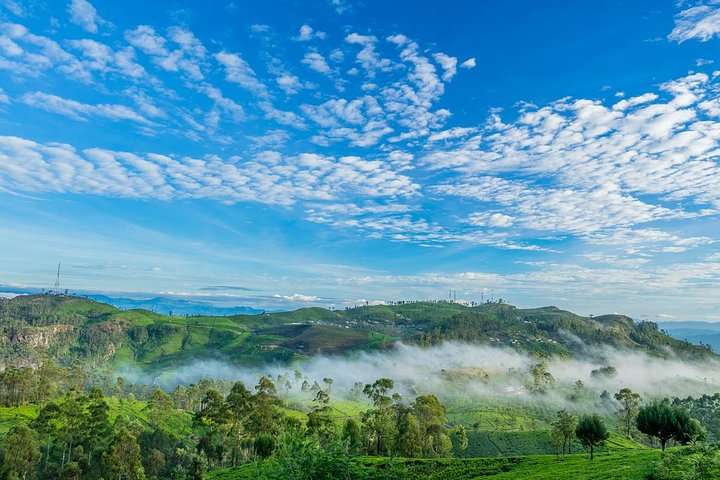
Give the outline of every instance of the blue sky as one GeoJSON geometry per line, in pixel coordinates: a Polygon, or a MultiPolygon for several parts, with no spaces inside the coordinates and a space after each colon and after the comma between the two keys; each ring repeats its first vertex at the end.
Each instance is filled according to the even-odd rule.
{"type": "Polygon", "coordinates": [[[69,289],[170,295],[269,308],[290,308],[302,305],[339,306],[399,299],[443,299],[452,288],[460,299],[502,298],[521,306],[554,304],[586,314],[622,311],[638,318],[720,320],[720,226],[720,98],[717,91],[720,2],[528,2],[384,2],[367,0],[150,2],[0,0],[0,285],[42,288],[53,286],[56,261],[63,262],[63,284],[69,289]]]}

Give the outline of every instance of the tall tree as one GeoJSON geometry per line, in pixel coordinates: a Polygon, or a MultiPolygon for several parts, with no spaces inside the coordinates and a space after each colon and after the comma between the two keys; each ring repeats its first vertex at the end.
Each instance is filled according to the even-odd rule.
{"type": "Polygon", "coordinates": [[[225,400],[225,410],[227,413],[228,426],[227,441],[230,452],[232,465],[236,466],[241,454],[250,450],[247,447],[252,438],[248,428],[249,419],[253,408],[252,401],[252,395],[242,382],[239,381],[234,383],[228,395],[225,400]]]}
{"type": "Polygon", "coordinates": [[[37,434],[25,424],[14,426],[2,440],[3,463],[5,478],[11,479],[15,478],[26,480],[39,461],[41,456],[37,434]]]}
{"type": "Polygon", "coordinates": [[[120,426],[114,433],[112,443],[109,452],[105,455],[105,459],[109,475],[108,479],[115,480],[141,480],[145,478],[145,474],[143,466],[141,462],[140,447],[136,438],[126,426],[120,426]]]}
{"type": "Polygon", "coordinates": [[[419,423],[423,439],[424,450],[423,455],[427,457],[441,457],[449,455],[452,450],[452,443],[446,429],[447,420],[445,408],[434,395],[425,395],[423,396],[418,396],[412,406],[412,409],[419,423]]]}
{"type": "Polygon", "coordinates": [[[307,427],[309,434],[316,436],[319,442],[322,443],[335,435],[334,422],[331,416],[330,397],[325,391],[320,390],[316,395],[312,409],[308,414],[307,427]]]}
{"type": "Polygon", "coordinates": [[[342,433],[342,440],[346,443],[348,452],[352,455],[355,455],[361,452],[363,441],[361,428],[358,422],[352,418],[348,418],[345,422],[342,433]]]}
{"type": "Polygon", "coordinates": [[[277,433],[284,417],[281,407],[280,399],[277,397],[276,388],[272,381],[265,376],[262,376],[255,387],[256,392],[253,398],[253,410],[250,416],[249,423],[254,433],[277,433]]]}
{"type": "Polygon", "coordinates": [[[174,403],[172,397],[159,388],[155,388],[152,392],[151,397],[148,403],[148,418],[150,423],[153,428],[158,429],[162,428],[174,410],[174,403]]]}
{"type": "Polygon", "coordinates": [[[552,424],[551,435],[555,438],[562,438],[562,452],[563,454],[572,452],[571,451],[572,440],[575,435],[575,431],[577,424],[577,418],[564,409],[558,411],[556,420],[552,424]]]}
{"type": "Polygon", "coordinates": [[[95,461],[96,456],[93,454],[103,452],[107,446],[111,429],[109,418],[109,407],[100,388],[96,386],[92,390],[88,399],[87,410],[88,414],[85,422],[83,443],[88,456],[87,460],[88,468],[92,470],[95,467],[99,467],[95,461]]]}
{"type": "Polygon", "coordinates": [[[469,445],[469,441],[466,428],[462,425],[458,425],[455,430],[455,434],[457,439],[458,450],[461,452],[465,452],[469,445]]]}
{"type": "Polygon", "coordinates": [[[402,414],[398,424],[397,447],[397,453],[404,457],[414,458],[423,456],[425,439],[424,438],[417,420],[411,411],[407,411],[406,413],[402,414]]]}
{"type": "Polygon", "coordinates": [[[392,407],[394,399],[399,399],[399,396],[389,394],[394,387],[394,381],[388,378],[380,378],[372,384],[366,384],[362,392],[373,402],[373,408],[363,413],[362,417],[366,433],[368,454],[387,455],[391,454],[396,441],[397,431],[396,413],[392,407]]]}
{"type": "Polygon", "coordinates": [[[614,398],[620,403],[620,408],[618,412],[623,422],[624,430],[626,437],[630,438],[633,425],[639,409],[639,404],[641,400],[641,396],[628,388],[624,388],[614,394],[614,398]]]}

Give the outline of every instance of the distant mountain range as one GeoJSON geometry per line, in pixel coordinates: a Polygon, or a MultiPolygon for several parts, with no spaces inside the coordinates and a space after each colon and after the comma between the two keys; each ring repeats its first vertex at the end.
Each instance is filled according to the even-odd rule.
{"type": "Polygon", "coordinates": [[[714,352],[720,353],[720,322],[682,321],[669,321],[667,322],[658,322],[658,327],[666,332],[673,337],[680,340],[685,340],[696,345],[702,343],[711,346],[714,352]]]}
{"type": "Polygon", "coordinates": [[[262,313],[264,310],[243,306],[231,306],[227,307],[217,306],[207,302],[180,299],[165,297],[157,297],[146,299],[139,299],[115,297],[99,295],[88,295],[87,297],[94,300],[111,305],[124,310],[135,309],[143,309],[167,315],[181,316],[192,315],[225,316],[243,314],[252,315],[262,313]]]}

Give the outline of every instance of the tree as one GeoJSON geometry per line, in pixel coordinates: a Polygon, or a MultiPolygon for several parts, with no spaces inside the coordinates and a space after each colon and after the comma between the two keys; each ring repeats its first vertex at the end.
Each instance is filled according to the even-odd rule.
{"type": "Polygon", "coordinates": [[[334,423],[331,417],[330,397],[324,390],[319,390],[316,396],[312,410],[308,414],[307,426],[309,435],[315,435],[321,443],[335,434],[334,423]]]}
{"type": "Polygon", "coordinates": [[[447,420],[445,408],[434,395],[417,396],[412,408],[413,412],[417,418],[423,440],[424,449],[423,456],[428,457],[441,457],[449,455],[452,451],[452,442],[445,427],[447,420]]]}
{"type": "Polygon", "coordinates": [[[593,458],[595,447],[600,445],[611,436],[600,417],[596,415],[583,415],[578,422],[575,433],[580,442],[589,450],[591,461],[593,458]]]}
{"type": "Polygon", "coordinates": [[[351,458],[342,440],[335,435],[331,436],[322,446],[316,437],[303,435],[300,429],[289,429],[282,432],[278,437],[278,443],[276,451],[273,456],[273,462],[268,463],[269,468],[264,475],[258,475],[258,478],[269,478],[303,480],[348,480],[353,478],[351,471],[351,458]]]}
{"type": "Polygon", "coordinates": [[[467,434],[466,428],[462,425],[458,425],[455,430],[457,440],[458,448],[461,452],[465,452],[467,449],[469,444],[469,440],[467,434]]]}
{"type": "Polygon", "coordinates": [[[557,412],[557,419],[552,424],[551,433],[551,437],[556,440],[562,445],[562,454],[570,453],[571,449],[572,439],[576,431],[577,421],[576,417],[571,414],[564,409],[557,412]]]}
{"type": "Polygon", "coordinates": [[[342,439],[345,443],[348,451],[351,455],[359,454],[363,444],[361,428],[357,421],[351,418],[348,418],[344,425],[342,433],[342,439]]]}
{"type": "Polygon", "coordinates": [[[530,366],[530,373],[533,379],[533,382],[531,386],[531,391],[538,393],[546,393],[548,389],[552,388],[555,384],[555,380],[551,373],[547,369],[547,365],[543,362],[541,362],[530,366]]]}
{"type": "Polygon", "coordinates": [[[412,412],[409,411],[402,415],[398,425],[397,448],[397,452],[400,456],[411,458],[423,456],[423,449],[424,439],[419,425],[415,417],[412,412]]]}
{"type": "Polygon", "coordinates": [[[255,387],[256,392],[253,396],[252,403],[254,407],[249,419],[249,423],[254,434],[265,433],[277,433],[284,417],[281,407],[281,402],[277,396],[275,386],[269,378],[262,376],[255,387]]]}
{"type": "Polygon", "coordinates": [[[159,477],[165,469],[166,464],[165,455],[159,450],[153,449],[148,456],[144,458],[143,463],[144,468],[146,473],[151,477],[159,477]]]}
{"type": "Polygon", "coordinates": [[[617,377],[618,373],[615,367],[608,365],[591,371],[591,378],[612,378],[617,377]]]}
{"type": "Polygon", "coordinates": [[[200,451],[193,455],[191,459],[190,467],[187,476],[187,480],[207,480],[208,463],[208,459],[206,457],[204,452],[200,451]]]}
{"type": "Polygon", "coordinates": [[[78,462],[73,461],[68,463],[63,470],[61,476],[61,480],[82,480],[83,472],[78,462]]]}
{"type": "Polygon", "coordinates": [[[553,426],[550,431],[550,438],[552,443],[556,450],[556,456],[559,458],[561,451],[564,455],[565,451],[565,447],[566,441],[564,436],[561,431],[557,429],[553,426]]]}
{"type": "Polygon", "coordinates": [[[107,444],[110,431],[109,412],[110,408],[105,399],[102,390],[97,386],[92,389],[87,407],[88,414],[84,429],[85,432],[83,442],[86,448],[88,456],[87,460],[88,468],[92,469],[94,465],[93,460],[93,452],[99,452],[104,451],[107,444]]]}
{"type": "Polygon", "coordinates": [[[23,480],[27,479],[30,473],[39,461],[41,457],[37,436],[35,432],[26,425],[20,424],[11,429],[2,441],[3,459],[5,478],[18,478],[23,480]]]}
{"type": "Polygon", "coordinates": [[[247,426],[252,410],[252,395],[242,382],[239,381],[234,383],[228,395],[225,400],[225,409],[228,415],[228,419],[229,427],[227,437],[227,441],[231,454],[232,465],[236,466],[241,453],[248,455],[249,450],[246,446],[251,438],[247,426]]]}
{"type": "Polygon", "coordinates": [[[362,417],[366,432],[368,453],[376,455],[389,455],[396,441],[397,431],[396,413],[392,408],[393,400],[400,397],[395,395],[390,396],[390,392],[394,387],[394,381],[388,378],[380,378],[372,384],[366,384],[363,390],[364,394],[373,402],[374,408],[363,413],[362,417]]]}
{"type": "Polygon", "coordinates": [[[145,478],[144,469],[141,461],[140,452],[140,448],[136,438],[127,427],[121,425],[114,433],[113,440],[109,452],[106,453],[105,459],[108,470],[110,480],[141,480],[145,478]]]}
{"type": "Polygon", "coordinates": [[[174,410],[174,406],[172,398],[162,390],[158,388],[155,388],[152,393],[150,401],[148,403],[148,419],[153,428],[158,429],[162,427],[174,410]]]}
{"type": "Polygon", "coordinates": [[[619,402],[621,406],[618,412],[622,419],[626,437],[630,438],[633,424],[637,415],[641,398],[639,394],[633,392],[628,388],[624,388],[614,394],[614,398],[619,402]]]}
{"type": "Polygon", "coordinates": [[[81,443],[86,433],[88,423],[89,415],[86,408],[87,398],[74,389],[71,389],[65,396],[60,406],[59,436],[63,444],[63,452],[61,465],[61,469],[65,467],[65,462],[72,461],[72,456],[73,448],[81,443]]]}
{"type": "Polygon", "coordinates": [[[679,442],[685,444],[702,437],[704,433],[702,428],[698,422],[691,418],[687,410],[679,406],[675,406],[671,405],[667,398],[661,401],[656,401],[639,409],[636,420],[637,428],[643,433],[656,438],[660,441],[663,452],[669,439],[674,439],[679,442]]]}

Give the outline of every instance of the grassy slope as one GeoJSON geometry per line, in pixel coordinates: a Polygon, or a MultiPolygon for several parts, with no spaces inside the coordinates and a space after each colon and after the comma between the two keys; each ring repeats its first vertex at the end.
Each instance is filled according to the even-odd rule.
{"type": "MultiPolygon", "coordinates": [[[[360,458],[355,468],[358,473],[363,472],[366,478],[376,479],[385,478],[413,478],[465,480],[484,478],[502,480],[516,479],[533,480],[554,480],[558,479],[579,480],[644,480],[662,456],[658,450],[618,450],[599,454],[591,462],[586,454],[573,454],[558,458],[554,455],[536,455],[520,457],[502,458],[443,459],[431,460],[368,458],[360,458]]],[[[236,468],[219,470],[210,473],[209,478],[213,480],[235,480],[263,478],[258,465],[250,464],[236,468]]]]}
{"type": "MultiPolygon", "coordinates": [[[[112,423],[119,415],[125,416],[131,422],[136,422],[146,428],[150,428],[147,415],[147,402],[137,401],[125,401],[121,402],[113,397],[106,399],[110,407],[109,416],[112,423]]],[[[10,428],[20,423],[28,423],[37,417],[40,407],[33,405],[17,407],[0,407],[0,436],[4,435],[10,428]]],[[[192,415],[187,412],[172,414],[164,426],[167,432],[178,438],[186,438],[192,434],[192,415]]]]}
{"type": "Polygon", "coordinates": [[[0,436],[4,435],[14,426],[20,423],[27,423],[38,416],[38,406],[32,406],[10,407],[0,407],[0,436]]]}

